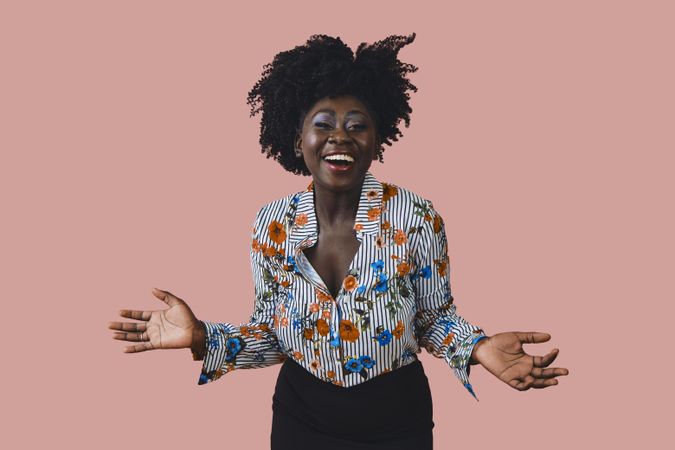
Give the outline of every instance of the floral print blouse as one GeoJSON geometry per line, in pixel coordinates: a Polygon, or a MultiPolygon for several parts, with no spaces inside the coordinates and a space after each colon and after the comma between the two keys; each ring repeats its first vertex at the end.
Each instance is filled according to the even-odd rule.
{"type": "Polygon", "coordinates": [[[314,205],[313,182],[304,190],[269,203],[260,209],[253,224],[250,255],[255,289],[254,311],[248,323],[236,325],[228,323],[204,322],[207,333],[205,356],[198,384],[209,383],[236,369],[264,367],[292,358],[321,380],[347,388],[415,361],[422,347],[436,357],[445,359],[465,388],[477,399],[469,380],[469,359],[476,342],[486,337],[482,330],[457,315],[450,288],[447,241],[443,219],[434,209],[431,202],[402,187],[379,181],[368,171],[363,184],[354,227],[360,246],[349,267],[337,297],[333,297],[302,251],[318,240],[318,228],[314,205]]]}

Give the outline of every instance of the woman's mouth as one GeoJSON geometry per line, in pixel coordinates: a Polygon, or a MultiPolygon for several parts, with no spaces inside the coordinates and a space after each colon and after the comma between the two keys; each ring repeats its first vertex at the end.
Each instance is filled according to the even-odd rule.
{"type": "Polygon", "coordinates": [[[326,163],[328,168],[333,171],[342,172],[350,170],[354,165],[354,158],[349,155],[343,154],[337,154],[333,155],[329,155],[321,159],[326,163]]]}

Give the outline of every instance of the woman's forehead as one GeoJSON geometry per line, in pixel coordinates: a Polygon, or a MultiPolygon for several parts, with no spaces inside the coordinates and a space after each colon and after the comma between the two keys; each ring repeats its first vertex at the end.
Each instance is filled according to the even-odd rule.
{"type": "Polygon", "coordinates": [[[357,97],[350,95],[341,95],[334,97],[325,97],[319,100],[312,106],[308,112],[308,115],[312,116],[320,112],[325,112],[331,114],[337,114],[337,113],[349,115],[361,114],[363,115],[370,116],[370,112],[364,103],[360,101],[357,97]]]}

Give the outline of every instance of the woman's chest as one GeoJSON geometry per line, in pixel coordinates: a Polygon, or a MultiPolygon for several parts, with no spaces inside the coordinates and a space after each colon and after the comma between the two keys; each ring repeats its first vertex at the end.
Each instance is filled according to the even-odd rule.
{"type": "Polygon", "coordinates": [[[334,298],[338,297],[340,288],[341,288],[350,268],[355,260],[361,243],[353,232],[337,232],[333,233],[322,233],[315,244],[301,250],[309,265],[308,269],[315,272],[319,281],[325,285],[329,292],[334,298]]]}

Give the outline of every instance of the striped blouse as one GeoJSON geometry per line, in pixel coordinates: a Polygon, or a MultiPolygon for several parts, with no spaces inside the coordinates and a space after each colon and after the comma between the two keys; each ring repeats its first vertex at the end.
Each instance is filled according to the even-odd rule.
{"type": "Polygon", "coordinates": [[[269,203],[259,210],[253,224],[250,255],[255,291],[254,311],[249,322],[242,324],[204,322],[207,334],[204,360],[198,384],[208,383],[235,369],[265,367],[292,358],[319,379],[344,387],[350,387],[415,361],[422,347],[436,357],[444,358],[470,394],[476,397],[469,380],[469,359],[476,342],[486,337],[482,330],[457,315],[450,288],[447,243],[443,219],[434,209],[431,202],[402,187],[379,181],[368,171],[363,183],[354,227],[360,246],[349,267],[337,297],[333,298],[325,284],[301,251],[313,245],[319,239],[314,203],[313,182],[304,190],[269,203]]]}

